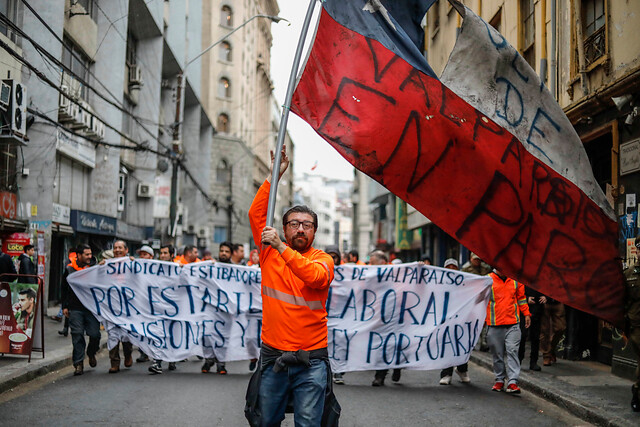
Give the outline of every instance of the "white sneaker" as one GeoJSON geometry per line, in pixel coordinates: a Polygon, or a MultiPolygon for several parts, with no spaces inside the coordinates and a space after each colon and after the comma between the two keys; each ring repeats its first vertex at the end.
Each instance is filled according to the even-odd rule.
{"type": "Polygon", "coordinates": [[[460,381],[463,383],[470,383],[470,378],[468,374],[468,372],[460,372],[456,367],[456,372],[460,378],[460,381]]]}
{"type": "Polygon", "coordinates": [[[449,375],[442,377],[439,382],[440,385],[450,385],[452,380],[452,377],[449,375]]]}

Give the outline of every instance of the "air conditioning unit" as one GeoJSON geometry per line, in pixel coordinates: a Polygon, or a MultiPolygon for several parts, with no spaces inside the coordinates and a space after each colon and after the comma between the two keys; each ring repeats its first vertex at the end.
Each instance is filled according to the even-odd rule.
{"type": "Polygon", "coordinates": [[[96,132],[97,137],[102,140],[105,138],[105,126],[103,122],[98,121],[96,132]]]}
{"type": "Polygon", "coordinates": [[[205,227],[204,228],[200,228],[198,232],[198,238],[204,239],[208,239],[210,235],[210,231],[209,228],[205,227]]]}
{"type": "Polygon", "coordinates": [[[83,113],[82,120],[83,128],[88,129],[90,130],[91,128],[92,123],[93,115],[88,112],[87,110],[83,109],[83,113]]]}
{"type": "Polygon", "coordinates": [[[117,211],[119,211],[120,212],[125,210],[126,200],[125,195],[121,193],[119,193],[117,199],[117,211]]]}
{"type": "Polygon", "coordinates": [[[26,133],[27,93],[26,87],[20,83],[14,82],[11,92],[11,130],[15,133],[24,136],[26,133]]]}
{"type": "Polygon", "coordinates": [[[77,106],[75,104],[61,94],[60,98],[58,114],[58,120],[62,123],[67,122],[72,120],[74,113],[73,106],[77,106]]]}
{"type": "Polygon", "coordinates": [[[76,79],[67,73],[63,73],[62,80],[61,90],[70,96],[74,100],[81,98],[82,92],[82,84],[76,79]]]}
{"type": "Polygon", "coordinates": [[[196,227],[193,225],[188,225],[187,229],[187,233],[190,234],[195,234],[196,231],[196,227]]]}
{"type": "Polygon", "coordinates": [[[153,185],[149,183],[139,183],[137,189],[137,194],[139,198],[149,198],[153,196],[154,190],[153,185]]]}
{"type": "Polygon", "coordinates": [[[7,111],[9,107],[11,100],[11,86],[8,84],[4,82],[1,83],[0,96],[0,107],[3,111],[7,111]]]}
{"type": "Polygon", "coordinates": [[[132,88],[142,86],[143,82],[142,81],[142,77],[141,68],[136,65],[134,65],[129,67],[129,84],[130,88],[132,88]]]}

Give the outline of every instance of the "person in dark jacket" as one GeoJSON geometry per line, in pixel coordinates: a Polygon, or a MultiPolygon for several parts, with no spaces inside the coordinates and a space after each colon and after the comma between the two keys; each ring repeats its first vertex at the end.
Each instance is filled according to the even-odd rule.
{"type": "Polygon", "coordinates": [[[5,282],[13,282],[16,278],[16,270],[13,261],[10,256],[0,251],[0,281],[5,282]]]}
{"type": "Polygon", "coordinates": [[[72,338],[73,350],[72,360],[75,369],[74,376],[83,374],[85,352],[85,332],[89,337],[89,343],[86,349],[86,353],[88,357],[90,366],[93,367],[97,366],[96,354],[99,348],[101,335],[100,334],[100,324],[93,314],[83,305],[67,281],[67,277],[72,273],[83,269],[89,267],[92,261],[92,250],[87,244],[81,244],[76,248],[77,258],[70,265],[66,267],[62,280],[62,306],[64,316],[69,318],[72,338]]]}
{"type": "MultiPolygon", "coordinates": [[[[19,257],[19,269],[18,274],[23,275],[35,276],[37,275],[35,263],[33,261],[32,257],[34,256],[35,250],[34,246],[29,244],[30,245],[24,245],[23,249],[23,253],[19,257]]],[[[22,283],[37,284],[37,277],[24,277],[19,280],[22,283]]]]}
{"type": "Polygon", "coordinates": [[[520,319],[521,338],[519,350],[519,358],[521,365],[525,357],[526,343],[528,337],[531,343],[530,352],[530,362],[529,366],[531,371],[541,371],[541,367],[537,363],[539,358],[540,340],[541,320],[545,305],[547,301],[547,297],[541,293],[527,286],[525,286],[525,293],[531,316],[531,323],[529,328],[525,328],[525,321],[524,317],[520,319]]]}

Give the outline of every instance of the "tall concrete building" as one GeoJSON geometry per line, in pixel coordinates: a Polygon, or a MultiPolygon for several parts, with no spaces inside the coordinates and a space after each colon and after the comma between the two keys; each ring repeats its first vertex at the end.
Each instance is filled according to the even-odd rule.
{"type": "Polygon", "coordinates": [[[209,245],[208,218],[223,201],[208,187],[214,127],[201,103],[201,70],[199,66],[187,67],[188,61],[202,51],[202,0],[196,0],[73,0],[31,0],[25,2],[11,0],[0,4],[0,73],[9,98],[1,105],[2,193],[7,209],[1,212],[0,233],[4,242],[15,238],[14,231],[26,232],[26,238],[38,244],[39,253],[44,259],[41,271],[45,280],[45,298],[52,302],[59,299],[60,276],[67,259],[67,250],[81,243],[89,243],[97,256],[118,238],[126,240],[132,253],[143,243],[174,242],[179,245],[190,243],[205,247],[209,245]],[[176,118],[180,118],[182,142],[176,170],[177,196],[174,203],[179,214],[172,235],[168,235],[172,166],[175,155],[171,147],[176,118]],[[180,73],[185,75],[183,108],[176,117],[177,77],[180,73]],[[43,232],[37,240],[35,231],[43,232]]]}
{"type": "MultiPolygon", "coordinates": [[[[274,148],[279,124],[279,110],[274,108],[272,95],[273,85],[270,75],[271,24],[275,21],[255,15],[277,16],[279,12],[276,0],[253,0],[244,2],[224,1],[206,1],[202,4],[203,28],[202,42],[205,47],[220,41],[213,50],[201,58],[203,103],[207,115],[215,119],[216,133],[214,137],[211,163],[215,169],[210,184],[212,192],[221,195],[222,203],[211,218],[214,245],[226,240],[253,245],[247,215],[253,196],[268,174],[269,166],[269,152],[274,148]],[[241,27],[230,36],[226,36],[237,27],[241,27]]],[[[293,189],[291,181],[293,166],[283,178],[278,193],[277,221],[282,210],[292,199],[293,189]]],[[[287,147],[293,160],[293,144],[287,134],[287,147]]]]}

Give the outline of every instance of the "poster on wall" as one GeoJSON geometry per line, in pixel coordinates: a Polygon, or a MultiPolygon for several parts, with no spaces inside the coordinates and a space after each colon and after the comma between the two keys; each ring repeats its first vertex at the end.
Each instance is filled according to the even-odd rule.
{"type": "Polygon", "coordinates": [[[1,282],[0,287],[0,353],[23,355],[31,355],[34,335],[41,335],[38,314],[42,307],[40,299],[39,284],[26,284],[1,282]]]}
{"type": "Polygon", "coordinates": [[[13,233],[7,237],[2,239],[2,252],[9,255],[12,259],[17,272],[19,269],[19,257],[23,252],[23,247],[31,243],[30,233],[13,233]]]}
{"type": "Polygon", "coordinates": [[[626,262],[627,267],[632,266],[637,263],[638,259],[638,250],[635,245],[635,238],[629,238],[626,242],[626,262]]]}

